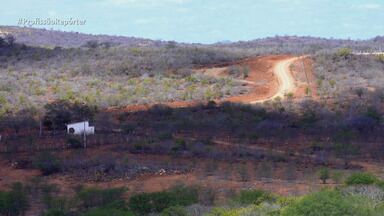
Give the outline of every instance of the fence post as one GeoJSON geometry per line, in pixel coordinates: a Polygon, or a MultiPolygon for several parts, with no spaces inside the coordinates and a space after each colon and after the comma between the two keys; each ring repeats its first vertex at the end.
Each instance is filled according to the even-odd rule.
{"type": "Polygon", "coordinates": [[[84,122],[83,125],[84,123],[84,128],[83,132],[84,136],[84,148],[87,148],[86,135],[86,129],[85,120],[84,122]]]}
{"type": "Polygon", "coordinates": [[[39,137],[43,136],[42,135],[42,121],[40,118],[39,125],[39,137]]]}

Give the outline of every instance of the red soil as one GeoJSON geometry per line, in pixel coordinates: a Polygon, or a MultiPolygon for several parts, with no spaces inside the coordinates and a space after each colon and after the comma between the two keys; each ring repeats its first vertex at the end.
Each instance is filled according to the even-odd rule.
{"type": "MultiPolygon", "coordinates": [[[[274,66],[279,62],[294,57],[287,55],[279,55],[275,56],[266,56],[258,57],[241,61],[234,63],[235,65],[248,66],[250,70],[248,77],[244,81],[248,82],[245,84],[250,86],[250,90],[247,94],[230,97],[222,99],[215,100],[216,103],[229,102],[244,103],[248,103],[253,102],[259,100],[264,100],[269,98],[277,92],[278,88],[278,80],[274,73],[274,66]]],[[[153,106],[153,104],[142,104],[140,105],[131,105],[124,108],[109,108],[108,111],[130,112],[134,112],[142,110],[146,110],[153,106]]],[[[192,106],[200,104],[206,101],[175,101],[173,102],[167,102],[163,104],[172,108],[178,108],[192,106]]],[[[214,66],[216,67],[223,67],[230,66],[227,64],[223,64],[219,65],[214,66]]],[[[201,68],[197,71],[203,71],[208,68],[201,68]]],[[[226,75],[220,72],[219,76],[224,76],[226,75]]]]}

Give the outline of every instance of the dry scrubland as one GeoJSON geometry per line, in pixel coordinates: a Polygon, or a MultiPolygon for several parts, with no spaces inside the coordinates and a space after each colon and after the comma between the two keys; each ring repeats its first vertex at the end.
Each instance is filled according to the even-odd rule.
{"type": "Polygon", "coordinates": [[[7,36],[0,40],[0,132],[2,136],[0,143],[0,215],[12,216],[25,215],[66,216],[72,215],[91,216],[124,215],[229,216],[274,215],[290,216],[311,215],[383,215],[384,207],[383,173],[382,169],[384,92],[381,87],[384,80],[384,56],[355,56],[352,52],[380,50],[384,43],[382,37],[364,41],[337,40],[303,37],[279,37],[227,44],[200,45],[108,36],[98,36],[23,28],[2,27],[2,32],[11,32],[15,37],[7,36]],[[310,82],[303,95],[294,93],[257,105],[225,103],[217,104],[211,100],[247,93],[250,89],[237,80],[247,78],[250,68],[228,63],[261,55],[273,54],[310,55],[303,63],[309,74],[300,73],[301,61],[291,67],[295,72],[295,79],[310,82]],[[65,123],[87,119],[97,128],[96,135],[87,137],[88,148],[84,150],[82,137],[64,135],[65,123]],[[132,113],[130,109],[114,109],[108,112],[102,111],[111,106],[123,107],[127,105],[190,100],[203,100],[201,104],[180,108],[158,105],[132,113]],[[192,69],[222,64],[230,65],[226,78],[209,77],[192,69]]]}
{"type": "Polygon", "coordinates": [[[195,100],[201,99],[209,100],[246,92],[247,88],[230,78],[215,78],[193,73],[192,69],[198,66],[237,60],[241,55],[203,48],[179,48],[175,47],[163,48],[142,48],[106,47],[97,44],[93,47],[63,49],[59,48],[47,49],[31,47],[16,44],[11,47],[5,46],[1,48],[1,64],[0,99],[2,103],[1,113],[18,111],[31,108],[41,109],[43,105],[51,101],[60,100],[83,103],[101,108],[133,104],[154,103],[172,101],[195,100]]]}

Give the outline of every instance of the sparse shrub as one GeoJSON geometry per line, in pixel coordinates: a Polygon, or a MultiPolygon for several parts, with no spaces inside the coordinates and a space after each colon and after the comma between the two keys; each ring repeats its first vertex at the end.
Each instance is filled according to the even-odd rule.
{"type": "Polygon", "coordinates": [[[294,98],[294,94],[291,92],[290,92],[286,94],[286,97],[290,100],[292,100],[294,98]]]}
{"type": "Polygon", "coordinates": [[[187,149],[187,146],[185,140],[181,139],[177,139],[175,140],[175,144],[172,148],[172,151],[182,151],[187,149]]]}
{"type": "Polygon", "coordinates": [[[58,196],[57,195],[59,191],[59,189],[57,185],[51,184],[44,184],[40,186],[40,189],[42,193],[42,200],[48,209],[53,210],[59,210],[63,212],[64,212],[70,208],[70,202],[66,197],[58,196]]]}
{"type": "Polygon", "coordinates": [[[249,181],[250,176],[249,175],[247,168],[247,165],[245,164],[240,164],[238,168],[238,174],[239,172],[240,179],[242,182],[246,182],[249,181]]]}
{"type": "Polygon", "coordinates": [[[121,209],[105,208],[95,208],[97,209],[92,209],[81,215],[82,216],[135,216],[132,212],[125,210],[121,209]]]}
{"type": "Polygon", "coordinates": [[[266,179],[268,182],[272,177],[272,173],[273,169],[271,165],[266,161],[263,161],[257,168],[256,173],[257,171],[258,176],[262,178],[262,179],[266,179]]]}
{"type": "Polygon", "coordinates": [[[62,210],[56,209],[49,209],[48,211],[43,214],[43,216],[67,216],[66,212],[62,210]]]}
{"type": "Polygon", "coordinates": [[[131,134],[136,128],[136,125],[134,124],[124,124],[123,127],[123,132],[127,134],[131,134]]]}
{"type": "Polygon", "coordinates": [[[323,184],[326,184],[326,182],[329,178],[330,176],[328,168],[324,167],[320,169],[319,173],[319,177],[322,181],[323,184]]]}
{"type": "Polygon", "coordinates": [[[207,213],[210,209],[210,207],[209,206],[205,206],[200,204],[195,204],[188,206],[185,208],[188,214],[188,216],[196,216],[205,215],[205,213],[207,213]]]}
{"type": "Polygon", "coordinates": [[[322,191],[313,193],[297,199],[290,203],[281,210],[280,213],[281,216],[338,216],[342,215],[359,216],[366,216],[381,215],[382,210],[375,205],[374,201],[366,197],[360,196],[351,195],[347,195],[342,193],[338,190],[324,190],[322,191]]]}
{"type": "Polygon", "coordinates": [[[177,43],[174,41],[169,41],[168,43],[167,41],[166,48],[169,49],[173,49],[177,47],[177,43]]]}
{"type": "Polygon", "coordinates": [[[46,114],[44,119],[45,125],[53,129],[62,129],[66,127],[64,126],[72,121],[81,121],[85,119],[88,120],[92,120],[97,111],[96,107],[91,107],[84,104],[78,103],[72,103],[67,101],[59,100],[61,101],[56,101],[52,103],[45,105],[46,114]]]}
{"type": "Polygon", "coordinates": [[[377,57],[378,61],[383,62],[384,64],[384,54],[379,54],[377,57]]]}
{"type": "Polygon", "coordinates": [[[249,76],[249,72],[250,70],[248,66],[244,66],[243,69],[242,74],[243,72],[243,77],[244,79],[248,77],[249,76]]]}
{"type": "Polygon", "coordinates": [[[369,173],[362,173],[358,172],[360,173],[355,173],[348,177],[345,182],[348,185],[368,185],[375,184],[377,181],[378,183],[378,178],[375,176],[369,173]]]}
{"type": "Polygon", "coordinates": [[[368,199],[374,202],[375,203],[381,203],[384,199],[384,192],[383,188],[377,185],[355,185],[351,186],[345,187],[340,188],[341,193],[346,196],[350,195],[356,197],[363,197],[368,199]]]}
{"type": "Polygon", "coordinates": [[[3,47],[6,43],[3,37],[0,37],[0,47],[3,47]]]}
{"type": "Polygon", "coordinates": [[[199,189],[199,204],[201,204],[207,206],[212,206],[214,204],[217,194],[215,190],[211,188],[206,187],[202,187],[200,188],[199,189]]]}
{"type": "Polygon", "coordinates": [[[332,216],[351,215],[355,215],[352,207],[342,196],[339,192],[333,191],[329,191],[325,190],[317,193],[311,194],[302,198],[290,205],[284,208],[281,212],[281,216],[332,216]]]}
{"type": "Polygon", "coordinates": [[[144,215],[153,212],[162,212],[163,210],[172,206],[185,206],[193,204],[198,202],[198,192],[196,188],[190,187],[181,186],[177,186],[167,191],[152,193],[143,193],[132,196],[129,201],[129,206],[131,210],[140,215],[144,215]]]}
{"type": "Polygon", "coordinates": [[[192,186],[188,186],[178,185],[170,189],[169,192],[174,198],[176,203],[171,205],[176,205],[185,206],[193,204],[198,202],[198,188],[192,186]]]}
{"type": "Polygon", "coordinates": [[[90,48],[91,49],[95,49],[99,46],[99,42],[96,40],[89,40],[91,41],[87,41],[85,45],[84,43],[84,47],[90,48]]]}
{"type": "Polygon", "coordinates": [[[349,48],[343,48],[339,49],[336,53],[336,55],[339,57],[346,58],[348,57],[352,54],[352,50],[349,48]]]}
{"type": "Polygon", "coordinates": [[[308,87],[306,87],[305,90],[305,94],[308,96],[312,95],[311,94],[311,89],[308,87]]]}
{"type": "Polygon", "coordinates": [[[206,106],[208,109],[212,109],[216,107],[217,105],[217,103],[215,101],[211,100],[209,101],[208,102],[206,106]]]}
{"type": "Polygon", "coordinates": [[[272,200],[273,198],[273,197],[270,193],[260,190],[243,190],[245,191],[241,191],[233,200],[243,205],[258,204],[263,203],[261,202],[272,200]]]}
{"type": "Polygon", "coordinates": [[[83,144],[78,138],[74,137],[70,137],[67,139],[67,143],[69,147],[69,148],[74,149],[76,149],[83,148],[83,144]]]}
{"type": "Polygon", "coordinates": [[[381,121],[382,117],[381,113],[374,107],[368,107],[365,115],[368,117],[372,118],[373,119],[377,122],[379,123],[381,121]]]}
{"type": "Polygon", "coordinates": [[[15,36],[14,36],[11,34],[6,34],[4,38],[5,42],[10,46],[13,46],[14,45],[16,40],[15,36]]]}
{"type": "Polygon", "coordinates": [[[81,202],[82,207],[86,208],[101,207],[105,207],[105,206],[114,204],[124,202],[123,197],[124,192],[125,194],[125,189],[123,188],[102,189],[92,188],[83,188],[78,192],[77,196],[81,202]]]}
{"type": "Polygon", "coordinates": [[[0,191],[0,215],[9,216],[15,216],[24,215],[25,211],[29,208],[29,204],[26,191],[24,187],[21,183],[16,183],[11,186],[11,191],[7,192],[4,192],[0,191]]]}
{"type": "Polygon", "coordinates": [[[165,140],[169,140],[173,138],[173,135],[171,131],[161,131],[157,136],[157,138],[161,141],[165,140]]]}
{"type": "Polygon", "coordinates": [[[236,216],[240,214],[232,213],[231,211],[231,214],[229,209],[222,208],[216,207],[218,208],[214,208],[206,215],[209,216],[233,216],[231,215],[236,216]]]}
{"type": "Polygon", "coordinates": [[[168,208],[167,208],[162,211],[161,216],[188,216],[188,214],[184,207],[178,206],[173,206],[168,208]]]}
{"type": "Polygon", "coordinates": [[[285,173],[286,180],[289,180],[287,181],[292,182],[296,180],[297,178],[296,167],[297,167],[294,161],[289,161],[286,167],[285,168],[284,175],[285,173]]]}
{"type": "Polygon", "coordinates": [[[230,75],[234,77],[240,77],[242,73],[242,71],[240,67],[238,66],[230,66],[228,69],[229,76],[230,75]]]}
{"type": "Polygon", "coordinates": [[[37,156],[34,163],[37,168],[40,169],[43,175],[49,175],[60,171],[60,168],[61,162],[58,157],[49,152],[44,152],[37,155],[37,156]]]}
{"type": "Polygon", "coordinates": [[[343,177],[343,173],[339,171],[336,171],[336,170],[332,172],[331,175],[331,179],[332,179],[334,183],[339,184],[342,182],[343,177]]]}
{"type": "Polygon", "coordinates": [[[215,160],[209,160],[206,164],[204,171],[204,172],[206,176],[210,176],[214,175],[214,174],[217,170],[218,166],[218,162],[215,160]]]}
{"type": "Polygon", "coordinates": [[[169,107],[165,105],[159,104],[158,105],[154,105],[154,106],[150,108],[149,112],[155,115],[164,116],[170,116],[172,114],[173,110],[169,107]]]}
{"type": "Polygon", "coordinates": [[[364,96],[365,90],[364,88],[356,88],[355,90],[355,94],[360,98],[362,98],[363,94],[364,96]]]}

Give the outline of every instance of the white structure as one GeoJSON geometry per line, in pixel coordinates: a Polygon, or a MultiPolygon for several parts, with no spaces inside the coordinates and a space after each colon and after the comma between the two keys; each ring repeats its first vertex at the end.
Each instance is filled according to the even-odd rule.
{"type": "Polygon", "coordinates": [[[67,133],[69,134],[80,135],[84,134],[84,130],[85,132],[85,134],[94,134],[94,129],[95,129],[92,125],[90,128],[88,120],[83,122],[80,122],[68,124],[67,127],[67,133]]]}

